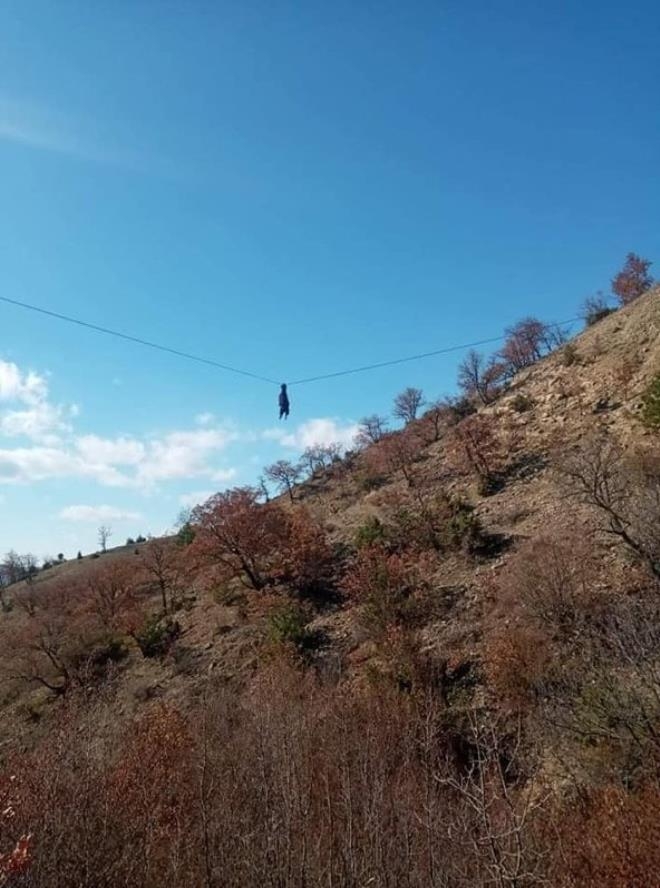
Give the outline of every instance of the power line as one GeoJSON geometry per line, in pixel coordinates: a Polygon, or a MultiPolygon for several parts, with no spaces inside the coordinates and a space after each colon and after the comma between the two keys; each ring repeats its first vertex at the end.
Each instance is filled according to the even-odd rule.
{"type": "MultiPolygon", "coordinates": [[[[319,375],[295,380],[288,385],[300,385],[355,374],[423,359],[491,344],[505,340],[508,336],[504,334],[499,336],[463,344],[446,347],[436,350],[400,358],[319,375]]],[[[549,327],[559,327],[571,325],[584,319],[578,317],[564,321],[548,324],[549,327]]]]}
{"type": "MultiPolygon", "coordinates": [[[[280,385],[277,381],[271,378],[161,344],[95,324],[21,301],[0,295],[0,301],[15,306],[107,335],[167,353],[179,357],[274,385],[280,385]]],[[[301,385],[351,375],[456,352],[504,341],[508,336],[504,334],[498,336],[457,345],[450,346],[422,353],[298,379],[290,382],[289,386],[301,385]]],[[[549,324],[546,326],[558,328],[571,325],[584,319],[576,317],[568,320],[549,324]]]]}
{"type": "Polygon", "coordinates": [[[229,372],[251,378],[271,384],[280,385],[277,381],[264,376],[190,353],[101,326],[4,296],[0,296],[0,301],[37,313],[63,321],[100,333],[141,345],[192,361],[214,367],[229,372]]]}

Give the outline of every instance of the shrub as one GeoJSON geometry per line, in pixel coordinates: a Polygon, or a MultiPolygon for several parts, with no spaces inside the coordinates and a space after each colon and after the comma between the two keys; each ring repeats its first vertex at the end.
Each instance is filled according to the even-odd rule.
{"type": "Polygon", "coordinates": [[[162,620],[157,617],[152,617],[136,632],[132,634],[143,656],[147,658],[162,657],[169,649],[181,632],[179,622],[170,618],[162,620]]]}
{"type": "Polygon", "coordinates": [[[279,545],[279,554],[281,558],[281,580],[300,595],[318,598],[329,595],[332,591],[334,570],[333,553],[327,542],[322,527],[314,521],[306,510],[300,508],[288,514],[282,532],[282,539],[279,545]]]}
{"type": "Polygon", "coordinates": [[[128,649],[123,639],[117,636],[112,636],[100,641],[92,648],[92,650],[84,655],[84,661],[79,665],[86,670],[91,672],[94,677],[102,677],[106,672],[109,666],[119,663],[128,656],[128,649]]]}
{"type": "Polygon", "coordinates": [[[579,362],[579,353],[574,343],[570,342],[564,346],[562,353],[562,362],[567,368],[579,362]]]}
{"type": "Polygon", "coordinates": [[[289,605],[272,614],[269,618],[269,636],[275,643],[283,645],[292,645],[300,652],[309,649],[313,642],[314,635],[306,627],[306,618],[302,609],[293,605],[289,605]]]}
{"type": "Polygon", "coordinates": [[[497,698],[506,705],[516,709],[534,701],[543,684],[551,658],[548,638],[538,629],[528,626],[514,625],[498,631],[487,640],[484,654],[485,668],[488,681],[497,698]]]}
{"type": "Polygon", "coordinates": [[[519,393],[511,401],[511,407],[515,412],[520,413],[527,412],[533,407],[534,403],[533,399],[529,396],[519,393]]]}
{"type": "Polygon", "coordinates": [[[358,549],[378,543],[384,542],[386,535],[386,528],[377,516],[372,516],[368,517],[364,523],[357,529],[355,536],[355,545],[358,549]]]}
{"type": "Polygon", "coordinates": [[[405,430],[385,435],[378,443],[370,448],[366,455],[367,463],[373,474],[390,476],[401,473],[409,486],[414,487],[417,481],[415,467],[424,443],[410,427],[405,430]]]}
{"type": "Polygon", "coordinates": [[[360,550],[344,576],[343,587],[347,594],[363,606],[363,614],[366,624],[378,635],[382,636],[388,627],[395,625],[408,625],[415,621],[417,614],[415,595],[420,586],[415,564],[407,556],[396,554],[389,554],[378,544],[360,550]]]}
{"type": "Polygon", "coordinates": [[[583,304],[582,313],[586,326],[590,327],[594,325],[604,318],[613,313],[615,309],[607,305],[606,299],[602,293],[599,293],[594,296],[587,298],[583,304]]]}
{"type": "Polygon", "coordinates": [[[500,577],[500,585],[518,600],[537,624],[546,628],[556,637],[564,639],[572,637],[589,612],[595,610],[591,586],[597,583],[598,572],[592,541],[583,541],[570,533],[541,537],[524,543],[514,558],[509,561],[500,577]]]}
{"type": "Polygon", "coordinates": [[[444,403],[446,407],[448,415],[451,421],[457,423],[476,412],[476,408],[468,397],[461,397],[457,398],[447,398],[444,403]]]}
{"type": "Polygon", "coordinates": [[[482,538],[483,534],[480,520],[476,514],[473,506],[461,499],[445,498],[445,507],[448,512],[445,534],[447,547],[458,548],[471,552],[477,547],[482,538]]]}
{"type": "Polygon", "coordinates": [[[642,420],[645,426],[655,431],[660,430],[660,373],[651,382],[644,393],[642,399],[642,420]]]}
{"type": "Polygon", "coordinates": [[[448,448],[449,457],[456,469],[476,477],[479,485],[479,492],[483,495],[488,495],[496,490],[510,450],[510,442],[505,442],[501,432],[501,419],[492,415],[475,414],[463,420],[453,429],[448,448]]]}
{"type": "Polygon", "coordinates": [[[367,493],[371,492],[380,488],[387,484],[387,478],[384,474],[368,470],[360,474],[357,480],[359,488],[362,492],[367,493]]]}

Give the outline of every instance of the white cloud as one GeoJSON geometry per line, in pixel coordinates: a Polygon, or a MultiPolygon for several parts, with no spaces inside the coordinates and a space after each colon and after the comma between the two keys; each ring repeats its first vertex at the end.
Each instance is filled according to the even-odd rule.
{"type": "Polygon", "coordinates": [[[238,437],[235,430],[219,425],[211,413],[197,416],[197,428],[180,430],[139,438],[127,435],[109,438],[93,434],[76,435],[72,424],[80,412],[80,406],[55,404],[50,399],[47,375],[24,371],[14,363],[0,360],[0,483],[26,483],[54,478],[73,477],[93,480],[104,486],[152,489],[160,482],[186,478],[206,478],[214,482],[228,482],[235,474],[235,469],[217,467],[217,456],[238,437]],[[18,446],[10,447],[7,439],[23,439],[18,446]]]}
{"type": "Polygon", "coordinates": [[[76,474],[84,474],[83,467],[79,465],[72,455],[58,448],[37,446],[8,449],[0,449],[0,482],[12,482],[35,481],[66,476],[76,474]]]}
{"type": "Polygon", "coordinates": [[[237,437],[235,433],[221,428],[171,432],[159,440],[153,440],[148,443],[146,455],[138,467],[138,481],[147,485],[158,481],[203,476],[213,477],[219,471],[210,467],[209,460],[213,455],[223,450],[237,437]]]}
{"type": "Polygon", "coordinates": [[[48,386],[45,378],[31,371],[23,373],[15,363],[0,360],[0,401],[17,401],[27,404],[37,404],[47,396],[48,386]]]}
{"type": "Polygon", "coordinates": [[[60,435],[71,431],[70,419],[78,415],[79,409],[77,405],[64,406],[51,403],[49,399],[49,389],[46,377],[31,371],[24,373],[15,363],[0,360],[0,402],[11,404],[10,409],[0,410],[0,434],[9,437],[24,437],[44,445],[52,446],[58,442],[60,435]]]}
{"type": "Polygon", "coordinates": [[[275,428],[267,430],[264,434],[265,438],[278,441],[285,447],[301,450],[317,445],[327,445],[335,443],[348,447],[352,445],[358,430],[357,423],[343,423],[331,418],[315,418],[302,424],[290,432],[282,428],[275,428]]]}
{"type": "Polygon", "coordinates": [[[146,449],[143,443],[135,439],[127,437],[121,437],[114,439],[105,439],[95,435],[85,435],[75,439],[75,445],[78,452],[85,461],[94,465],[104,465],[111,464],[127,466],[139,465],[144,458],[146,449]]]}
{"type": "Polygon", "coordinates": [[[138,512],[122,509],[108,505],[100,505],[96,506],[84,505],[73,505],[62,509],[59,513],[60,518],[67,521],[93,523],[109,521],[136,521],[142,519],[142,515],[138,512]]]}
{"type": "Polygon", "coordinates": [[[25,437],[51,446],[59,441],[60,434],[71,430],[70,424],[65,418],[67,411],[62,407],[44,401],[28,409],[7,411],[0,418],[0,432],[8,437],[25,437]]]}
{"type": "Polygon", "coordinates": [[[179,498],[179,504],[186,508],[192,508],[207,501],[212,496],[217,492],[213,490],[205,490],[201,491],[193,491],[186,494],[182,494],[179,498]]]}

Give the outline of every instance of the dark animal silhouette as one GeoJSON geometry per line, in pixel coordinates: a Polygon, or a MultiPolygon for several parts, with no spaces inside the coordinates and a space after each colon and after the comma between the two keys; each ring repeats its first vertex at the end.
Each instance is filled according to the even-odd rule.
{"type": "Polygon", "coordinates": [[[280,411],[279,416],[280,420],[283,418],[287,419],[290,412],[290,403],[287,391],[287,387],[286,384],[282,384],[279,396],[279,409],[280,411]]]}

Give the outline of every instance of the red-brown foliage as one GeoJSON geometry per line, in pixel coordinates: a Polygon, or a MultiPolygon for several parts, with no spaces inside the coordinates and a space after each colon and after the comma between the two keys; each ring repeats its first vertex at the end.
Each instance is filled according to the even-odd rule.
{"type": "Polygon", "coordinates": [[[282,544],[279,549],[280,564],[280,579],[298,593],[308,596],[319,596],[330,592],[335,568],[332,549],[328,543],[322,527],[315,521],[305,509],[299,508],[286,515],[282,544]]]}
{"type": "Polygon", "coordinates": [[[584,538],[576,528],[572,534],[563,529],[558,532],[524,543],[499,576],[500,596],[508,601],[514,600],[523,606],[527,616],[559,638],[566,639],[576,632],[586,617],[595,614],[597,603],[594,590],[599,580],[599,561],[591,540],[584,538]]]}
{"type": "Polygon", "coordinates": [[[85,617],[80,591],[74,587],[62,582],[48,584],[40,592],[40,606],[33,616],[26,616],[15,623],[7,634],[6,644],[0,655],[5,673],[12,678],[31,684],[39,685],[58,695],[63,694],[82,677],[80,671],[84,666],[85,653],[89,651],[98,634],[90,619],[85,617]]]}
{"type": "Polygon", "coordinates": [[[400,472],[409,486],[413,487],[417,482],[416,464],[423,446],[423,442],[417,433],[414,427],[405,430],[384,435],[380,440],[367,451],[366,458],[369,469],[376,475],[395,475],[400,472]]]}
{"type": "Polygon", "coordinates": [[[21,800],[19,783],[14,775],[0,777],[0,886],[11,885],[14,879],[25,873],[29,869],[31,854],[32,834],[16,832],[16,822],[19,818],[21,800]]]}
{"type": "Polygon", "coordinates": [[[285,526],[285,518],[281,509],[274,503],[260,504],[257,491],[247,487],[233,489],[213,496],[205,503],[194,509],[191,518],[195,528],[195,539],[190,548],[191,554],[211,563],[221,564],[228,578],[238,577],[246,586],[261,591],[271,580],[270,571],[273,555],[281,540],[285,526]]]}
{"type": "Polygon", "coordinates": [[[629,304],[638,298],[652,286],[654,282],[649,272],[651,262],[631,252],[627,256],[626,261],[622,269],[612,280],[612,291],[624,306],[629,304]]]}
{"type": "Polygon", "coordinates": [[[377,635],[381,634],[391,625],[405,625],[415,620],[417,609],[416,596],[422,588],[417,562],[408,555],[389,553],[380,545],[371,545],[360,549],[345,573],[343,580],[343,588],[347,595],[362,606],[365,620],[377,635]]]}
{"type": "Polygon", "coordinates": [[[552,655],[549,637],[538,628],[520,623],[503,627],[485,639],[484,652],[484,664],[488,682],[494,693],[499,705],[515,709],[519,709],[533,703],[542,687],[552,655]]]}
{"type": "Polygon", "coordinates": [[[465,418],[453,428],[448,444],[448,456],[454,468],[460,472],[473,475],[478,479],[483,493],[488,492],[505,465],[509,449],[506,445],[505,438],[499,425],[500,420],[495,415],[475,414],[465,418]]]}
{"type": "Polygon", "coordinates": [[[548,325],[533,317],[529,317],[522,320],[506,331],[506,341],[500,352],[500,358],[509,374],[511,375],[528,366],[532,365],[547,353],[562,345],[566,340],[566,336],[559,328],[548,325]]]}
{"type": "Polygon", "coordinates": [[[647,783],[634,793],[617,786],[607,786],[585,793],[580,803],[568,803],[560,809],[557,818],[557,834],[547,837],[562,852],[556,868],[557,885],[565,886],[579,885],[583,888],[645,888],[657,885],[660,871],[660,790],[656,784],[647,783]]]}
{"type": "Polygon", "coordinates": [[[85,603],[90,612],[99,622],[101,627],[108,632],[117,632],[122,624],[122,617],[134,604],[137,584],[140,580],[134,567],[124,561],[113,561],[98,568],[91,573],[85,583],[84,589],[85,603]]]}

